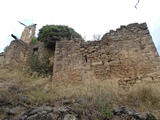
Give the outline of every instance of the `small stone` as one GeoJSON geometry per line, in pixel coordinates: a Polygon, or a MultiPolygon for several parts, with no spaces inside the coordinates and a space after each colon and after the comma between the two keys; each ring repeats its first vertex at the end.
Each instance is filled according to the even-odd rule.
{"type": "Polygon", "coordinates": [[[71,114],[66,114],[68,115],[65,115],[63,120],[76,120],[76,117],[75,116],[71,114]]]}
{"type": "Polygon", "coordinates": [[[147,112],[146,115],[146,120],[157,120],[157,118],[149,112],[147,112]]]}
{"type": "Polygon", "coordinates": [[[14,115],[18,114],[21,110],[21,108],[19,107],[15,107],[13,108],[8,110],[7,113],[9,115],[14,115]]]}
{"type": "Polygon", "coordinates": [[[139,120],[145,120],[145,117],[140,113],[135,113],[134,115],[134,119],[135,118],[139,120]]]}
{"type": "Polygon", "coordinates": [[[30,112],[29,114],[32,115],[37,113],[46,111],[47,112],[51,112],[53,110],[52,107],[44,106],[40,107],[39,107],[30,112]]]}

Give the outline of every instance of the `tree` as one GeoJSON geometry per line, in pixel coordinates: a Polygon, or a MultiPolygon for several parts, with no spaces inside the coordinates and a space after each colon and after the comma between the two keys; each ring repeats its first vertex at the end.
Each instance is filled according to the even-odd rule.
{"type": "Polygon", "coordinates": [[[94,34],[93,36],[93,40],[97,41],[101,40],[101,35],[99,34],[94,34]]]}
{"type": "Polygon", "coordinates": [[[67,26],[61,25],[45,25],[47,26],[43,26],[39,31],[38,37],[38,41],[44,42],[44,43],[47,48],[51,48],[53,49],[55,45],[56,41],[61,40],[61,38],[65,38],[69,39],[74,38],[81,38],[81,35],[79,33],[75,32],[75,30],[67,26]]]}

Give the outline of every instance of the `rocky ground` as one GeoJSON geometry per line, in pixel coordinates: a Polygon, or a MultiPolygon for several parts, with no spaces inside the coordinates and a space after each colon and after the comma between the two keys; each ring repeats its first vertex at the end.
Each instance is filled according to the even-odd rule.
{"type": "MultiPolygon", "coordinates": [[[[46,85],[48,88],[48,84],[44,85],[44,79],[36,81],[36,79],[29,78],[25,78],[25,76],[21,76],[19,72],[14,75],[14,73],[4,70],[0,70],[0,120],[160,120],[151,112],[143,111],[143,113],[139,112],[132,107],[127,104],[113,104],[113,99],[109,98],[112,96],[115,97],[113,92],[110,96],[105,97],[103,93],[96,88],[96,94],[91,94],[84,96],[72,96],[66,97],[64,92],[64,96],[61,91],[61,96],[57,95],[57,97],[53,100],[49,100],[52,98],[47,98],[50,94],[47,93],[50,92],[46,89],[46,85]],[[34,91],[38,90],[35,94],[30,94],[34,91]],[[39,93],[45,92],[43,96],[39,93]],[[41,85],[42,84],[43,88],[41,91],[41,85]],[[33,84],[33,80],[35,80],[34,82],[33,84]],[[39,82],[42,81],[42,83],[39,82]]],[[[50,81],[45,81],[46,84],[50,81]]],[[[159,99],[157,101],[153,101],[156,103],[159,99]]],[[[90,92],[93,93],[93,91],[90,92]]]]}
{"type": "MultiPolygon", "coordinates": [[[[77,102],[65,101],[64,103],[57,105],[45,105],[34,107],[29,108],[22,106],[18,106],[12,107],[10,108],[5,106],[1,106],[1,114],[6,114],[6,117],[2,119],[7,120],[91,120],[98,119],[98,118],[99,117],[95,116],[93,110],[89,111],[81,111],[72,107],[76,104],[80,104],[77,102]]],[[[130,109],[127,107],[121,107],[113,109],[104,119],[102,120],[159,120],[159,119],[149,112],[147,112],[145,116],[141,113],[139,113],[132,109],[130,109]]],[[[102,119],[99,119],[100,120],[102,119]]]]}

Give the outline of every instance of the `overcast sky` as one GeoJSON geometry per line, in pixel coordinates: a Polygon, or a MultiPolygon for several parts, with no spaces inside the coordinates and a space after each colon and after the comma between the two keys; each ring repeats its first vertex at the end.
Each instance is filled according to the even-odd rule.
{"type": "Polygon", "coordinates": [[[112,29],[114,30],[122,25],[126,25],[132,23],[137,22],[139,23],[146,22],[148,26],[153,39],[159,51],[160,51],[160,13],[159,15],[160,7],[160,0],[140,0],[137,10],[134,6],[137,2],[137,0],[0,0],[0,13],[1,17],[0,21],[0,52],[2,52],[5,46],[9,44],[11,40],[14,40],[10,36],[12,33],[16,35],[20,38],[22,31],[25,28],[16,21],[21,21],[27,25],[37,23],[37,32],[38,34],[38,29],[47,24],[56,24],[67,25],[74,28],[78,32],[84,37],[88,40],[92,40],[93,34],[100,34],[102,35],[112,29]]]}

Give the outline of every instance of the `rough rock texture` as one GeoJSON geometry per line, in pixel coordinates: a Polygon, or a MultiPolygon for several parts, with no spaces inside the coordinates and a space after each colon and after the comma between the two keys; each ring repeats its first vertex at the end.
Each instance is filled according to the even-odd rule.
{"type": "Polygon", "coordinates": [[[40,61],[45,57],[49,58],[50,64],[54,65],[53,64],[54,62],[53,58],[54,60],[54,53],[49,51],[50,50],[47,50],[42,42],[38,42],[33,45],[32,44],[30,45],[21,40],[13,40],[10,44],[6,52],[2,54],[0,54],[0,66],[4,66],[5,64],[5,66],[21,68],[28,68],[29,62],[30,61],[32,56],[36,56],[38,57],[40,61]]]}
{"type": "Polygon", "coordinates": [[[117,108],[112,111],[113,115],[113,120],[158,120],[156,117],[149,112],[146,113],[146,116],[143,116],[142,113],[138,113],[134,110],[126,107],[119,107],[121,108],[117,108]]]}
{"type": "Polygon", "coordinates": [[[82,56],[79,50],[79,45],[80,47],[81,40],[76,41],[72,40],[68,40],[64,39],[60,41],[57,41],[56,44],[55,56],[54,63],[54,67],[53,74],[54,72],[54,77],[53,79],[62,81],[71,80],[78,81],[82,79],[82,56]]]}
{"type": "Polygon", "coordinates": [[[20,66],[24,66],[25,65],[27,60],[30,56],[31,55],[33,50],[32,49],[32,45],[29,45],[34,37],[36,28],[36,24],[31,25],[26,27],[25,28],[21,36],[21,39],[20,40],[16,39],[18,40],[13,40],[10,44],[7,50],[8,51],[6,51],[2,54],[1,52],[0,56],[0,65],[7,65],[16,67],[20,66]]]}
{"type": "Polygon", "coordinates": [[[26,63],[27,57],[27,53],[29,52],[28,48],[29,48],[27,44],[21,40],[15,40],[13,41],[12,41],[7,50],[5,53],[5,63],[3,64],[8,65],[16,66],[23,65],[24,65],[25,61],[26,63]]]}
{"type": "Polygon", "coordinates": [[[54,52],[51,50],[46,48],[43,42],[41,42],[37,41],[34,45],[31,45],[31,49],[32,53],[31,51],[32,55],[37,55],[39,59],[40,60],[41,60],[45,57],[49,57],[48,58],[50,62],[50,64],[52,64],[53,66],[54,60],[54,52]]]}
{"type": "Polygon", "coordinates": [[[56,44],[53,75],[55,80],[72,81],[77,81],[89,79],[105,80],[113,78],[117,78],[118,84],[121,85],[140,83],[143,81],[149,81],[149,82],[153,81],[157,82],[160,74],[157,72],[160,66],[159,63],[159,57],[151,37],[148,29],[146,23],[139,24],[135,23],[127,26],[122,26],[115,31],[111,30],[110,32],[105,34],[100,41],[96,41],[84,42],[80,40],[67,40],[65,39],[57,42],[56,44]]]}
{"type": "Polygon", "coordinates": [[[14,117],[14,120],[79,120],[78,117],[78,113],[77,115],[73,109],[72,111],[72,108],[64,106],[56,107],[47,106],[43,105],[43,106],[32,108],[34,109],[25,109],[22,107],[15,107],[8,109],[10,108],[5,109],[6,114],[7,114],[9,119],[7,120],[13,120],[14,117]],[[21,115],[18,115],[19,114],[21,115]]]}
{"type": "Polygon", "coordinates": [[[0,66],[3,66],[5,61],[5,58],[4,53],[0,53],[0,66]]]}
{"type": "Polygon", "coordinates": [[[28,44],[31,42],[34,37],[36,28],[36,24],[31,25],[26,27],[25,28],[21,36],[21,40],[28,44]]]}
{"type": "Polygon", "coordinates": [[[29,110],[25,112],[19,117],[16,119],[21,120],[78,120],[77,116],[78,116],[71,108],[63,106],[56,108],[57,107],[45,106],[40,106],[42,107],[38,107],[31,110],[29,110]]]}
{"type": "MultiPolygon", "coordinates": [[[[43,106],[27,109],[22,108],[24,107],[16,107],[9,109],[5,109],[6,112],[8,116],[8,120],[91,120],[95,119],[95,116],[88,113],[79,113],[78,111],[71,107],[67,106],[61,106],[55,107],[43,105],[43,106]]],[[[152,113],[148,112],[147,112],[145,116],[141,113],[139,113],[134,110],[127,107],[120,107],[112,110],[111,115],[108,119],[107,117],[103,120],[159,120],[159,119],[155,117],[152,113]]],[[[98,119],[98,116],[96,116],[96,119],[98,119]]]]}
{"type": "Polygon", "coordinates": [[[46,49],[43,43],[37,42],[35,45],[29,44],[33,38],[35,33],[35,25],[32,25],[25,28],[22,34],[21,40],[16,40],[12,41],[6,53],[0,55],[0,64],[9,64],[17,66],[25,65],[27,60],[29,59],[31,55],[36,55],[40,58],[43,58],[46,53],[50,53],[48,58],[53,67],[53,79],[59,81],[85,81],[86,79],[107,80],[116,80],[119,85],[132,85],[136,83],[149,82],[159,82],[160,72],[159,73],[160,63],[160,59],[157,52],[148,29],[146,23],[139,24],[135,23],[127,26],[122,26],[115,31],[111,30],[110,32],[105,34],[100,41],[94,41],[86,42],[80,39],[70,39],[72,40],[63,39],[56,42],[55,51],[50,51],[46,49]]]}

